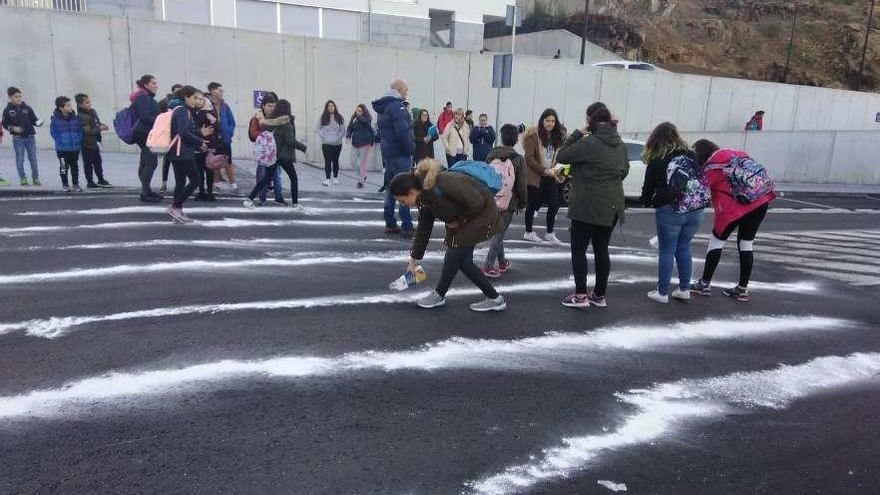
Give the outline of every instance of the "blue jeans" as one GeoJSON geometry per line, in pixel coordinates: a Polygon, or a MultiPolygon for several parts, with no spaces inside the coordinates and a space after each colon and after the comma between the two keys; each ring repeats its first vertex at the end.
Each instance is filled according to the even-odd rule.
{"type": "Polygon", "coordinates": [[[508,211],[501,213],[502,222],[501,227],[497,232],[491,241],[484,266],[487,267],[491,267],[495,265],[496,259],[502,265],[506,260],[503,243],[507,230],[508,230],[514,215],[514,211],[511,207],[508,211]]]}
{"type": "Polygon", "coordinates": [[[692,259],[691,244],[704,219],[704,210],[699,210],[687,213],[676,213],[672,206],[668,205],[656,209],[655,215],[659,244],[659,269],[658,292],[663,295],[668,295],[673,267],[673,263],[677,264],[679,277],[679,290],[689,290],[692,271],[692,259]]]}
{"type": "MultiPolygon", "coordinates": [[[[282,178],[280,174],[281,168],[276,166],[274,170],[275,175],[272,180],[275,198],[275,199],[280,201],[283,200],[283,187],[282,178]]],[[[256,179],[257,183],[261,183],[260,182],[267,169],[265,166],[257,166],[256,179]]],[[[267,198],[268,187],[263,187],[259,192],[259,198],[260,202],[265,202],[267,198]]]]}
{"type": "MultiPolygon", "coordinates": [[[[384,162],[385,172],[385,184],[389,185],[392,179],[399,173],[410,172],[412,165],[412,161],[410,157],[402,157],[397,159],[384,162]]],[[[397,221],[395,217],[395,203],[397,203],[389,188],[386,191],[386,195],[384,205],[384,217],[386,224],[386,228],[397,228],[397,221]]],[[[413,223],[410,208],[400,203],[399,208],[399,213],[402,230],[413,230],[413,223]]]]}
{"type": "Polygon", "coordinates": [[[32,180],[39,180],[38,163],[36,153],[36,145],[35,136],[31,135],[26,137],[14,137],[12,138],[17,170],[19,177],[22,180],[27,178],[24,166],[25,152],[30,164],[32,180]]]}

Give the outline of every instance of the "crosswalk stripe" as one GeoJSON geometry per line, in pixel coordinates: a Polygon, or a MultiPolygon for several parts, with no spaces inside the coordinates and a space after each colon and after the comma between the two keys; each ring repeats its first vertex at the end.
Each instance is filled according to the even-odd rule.
{"type": "Polygon", "coordinates": [[[543,449],[541,455],[531,456],[527,462],[511,465],[498,472],[465,484],[465,493],[472,495],[503,495],[529,491],[536,486],[584,470],[600,456],[622,449],[659,440],[675,427],[701,419],[718,417],[731,413],[733,407],[782,409],[787,407],[791,402],[831,390],[868,382],[876,386],[880,372],[880,353],[859,353],[846,356],[823,356],[798,365],[783,365],[773,369],[762,371],[739,372],[706,379],[686,379],[675,382],[658,384],[647,390],[639,389],[617,394],[620,399],[637,409],[614,431],[561,439],[560,445],[543,449]]]}
{"type": "Polygon", "coordinates": [[[787,269],[802,273],[831,279],[847,283],[856,286],[867,286],[880,285],[880,276],[876,276],[853,273],[849,273],[832,270],[823,270],[815,268],[806,268],[798,266],[786,266],[787,269]]]}
{"type": "MultiPolygon", "coordinates": [[[[759,248],[759,253],[767,252],[775,255],[784,256],[798,257],[805,260],[812,259],[821,262],[828,260],[834,261],[838,260],[846,262],[863,263],[870,265],[880,265],[880,257],[869,257],[850,254],[834,254],[833,252],[825,251],[800,250],[783,247],[775,247],[764,245],[759,248]]],[[[762,253],[757,256],[763,256],[762,253]]]]}
{"type": "Polygon", "coordinates": [[[774,247],[782,249],[800,249],[814,251],[817,253],[824,252],[843,254],[865,255],[870,253],[865,250],[863,246],[857,247],[843,247],[832,245],[826,243],[822,244],[804,241],[799,241],[793,245],[789,242],[772,239],[762,238],[756,241],[756,249],[762,250],[766,247],[774,247]]]}
{"type": "Polygon", "coordinates": [[[456,337],[404,351],[363,351],[332,357],[304,356],[284,356],[252,361],[226,360],[188,366],[140,372],[120,372],[73,381],[59,388],[35,390],[25,394],[0,397],[0,418],[65,416],[75,414],[76,406],[89,408],[125,397],[162,395],[189,387],[244,378],[261,379],[268,377],[293,379],[317,376],[337,376],[365,370],[393,371],[399,370],[474,369],[533,369],[573,357],[580,358],[588,350],[606,352],[610,349],[629,351],[644,351],[702,341],[749,338],[779,334],[845,330],[852,324],[840,319],[809,316],[758,316],[754,317],[713,319],[664,325],[615,326],[584,333],[556,332],[537,337],[509,340],[471,339],[456,337]]]}

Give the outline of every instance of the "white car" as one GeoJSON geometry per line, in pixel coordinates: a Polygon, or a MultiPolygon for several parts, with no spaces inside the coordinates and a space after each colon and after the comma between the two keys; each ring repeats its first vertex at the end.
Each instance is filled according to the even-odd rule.
{"type": "Polygon", "coordinates": [[[655,65],[645,62],[621,60],[598,62],[592,64],[593,67],[605,67],[616,68],[626,70],[633,70],[652,71],[658,69],[655,65]]]}
{"type": "MultiPolygon", "coordinates": [[[[645,175],[646,165],[642,160],[642,155],[645,143],[640,141],[624,139],[630,166],[629,172],[623,183],[625,198],[637,199],[641,197],[642,187],[645,175]]],[[[562,194],[563,200],[566,205],[568,202],[572,185],[570,178],[563,183],[562,194]]]]}

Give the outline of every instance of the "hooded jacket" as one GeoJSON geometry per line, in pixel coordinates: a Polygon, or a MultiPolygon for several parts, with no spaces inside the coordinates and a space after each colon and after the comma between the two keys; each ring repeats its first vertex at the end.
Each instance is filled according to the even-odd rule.
{"type": "Polygon", "coordinates": [[[610,124],[599,124],[590,135],[584,136],[578,129],[564,143],[557,156],[557,163],[570,164],[573,183],[569,204],[568,217],[573,220],[606,227],[612,227],[616,221],[624,222],[625,218],[625,204],[623,182],[629,171],[629,162],[626,147],[615,127],[610,124]]]}
{"type": "Polygon", "coordinates": [[[351,119],[347,127],[346,133],[346,137],[350,139],[352,146],[358,148],[366,146],[371,146],[375,140],[375,132],[372,126],[372,116],[364,114],[351,119]]]}
{"type": "Polygon", "coordinates": [[[95,109],[85,110],[78,108],[78,116],[82,129],[83,137],[82,144],[82,148],[95,149],[99,148],[98,143],[102,142],[101,122],[95,109]]]}
{"type": "Polygon", "coordinates": [[[513,147],[500,146],[493,149],[487,156],[485,161],[490,164],[494,159],[505,160],[509,159],[513,164],[515,172],[515,180],[510,203],[510,208],[516,211],[524,210],[526,208],[528,199],[527,190],[528,174],[526,168],[524,157],[515,151],[513,147]]]}
{"type": "Polygon", "coordinates": [[[412,159],[415,148],[415,144],[410,114],[406,109],[400,93],[394,90],[390,90],[382,97],[372,102],[372,106],[377,115],[377,122],[381,143],[381,149],[383,160],[387,162],[403,159],[412,159]]]}
{"type": "Polygon", "coordinates": [[[775,199],[776,194],[772,191],[757,200],[747,204],[742,203],[733,196],[730,182],[722,168],[729,164],[734,158],[748,156],[745,152],[728,149],[721,149],[711,155],[704,166],[704,173],[711,192],[711,199],[714,212],[714,232],[721,233],[725,231],[731,223],[742,218],[748,214],[775,199]]]}
{"type": "Polygon", "coordinates": [[[492,149],[496,140],[496,132],[492,126],[488,125],[484,127],[478,126],[471,127],[470,141],[473,145],[473,159],[479,161],[487,161],[487,156],[492,149]]]}
{"type": "Polygon", "coordinates": [[[35,128],[38,120],[32,108],[23,101],[18,105],[13,105],[10,101],[2,113],[2,127],[8,130],[13,137],[26,137],[35,135],[35,128]],[[18,133],[12,132],[12,127],[19,127],[23,130],[18,133]]]}
{"type": "Polygon", "coordinates": [[[82,127],[79,118],[75,112],[65,115],[60,109],[56,109],[51,117],[50,130],[51,135],[55,142],[55,148],[57,152],[64,152],[81,151],[83,136],[82,127]]]}
{"type": "Polygon", "coordinates": [[[501,224],[501,218],[495,202],[494,196],[487,187],[474,178],[462,173],[443,171],[440,165],[433,159],[419,163],[415,173],[422,178],[423,189],[417,200],[419,215],[418,227],[411,252],[412,259],[422,260],[432,232],[435,218],[446,222],[445,244],[451,248],[476,245],[493,237],[501,224]],[[452,222],[458,224],[454,227],[449,227],[452,222]]]}
{"type": "Polygon", "coordinates": [[[136,122],[133,131],[133,137],[138,145],[145,146],[147,136],[152,128],[156,117],[160,114],[159,104],[154,98],[154,94],[142,88],[138,88],[130,94],[129,98],[132,105],[132,112],[136,122]]]}

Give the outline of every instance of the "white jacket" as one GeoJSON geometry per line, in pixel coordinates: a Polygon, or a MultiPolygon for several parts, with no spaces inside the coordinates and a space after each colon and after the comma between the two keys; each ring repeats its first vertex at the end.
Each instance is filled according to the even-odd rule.
{"type": "Polygon", "coordinates": [[[463,123],[460,129],[456,132],[455,122],[451,122],[446,127],[441,137],[442,142],[448,155],[454,155],[458,154],[458,150],[462,150],[461,153],[469,157],[472,157],[472,145],[470,141],[470,128],[468,124],[463,123]]]}

